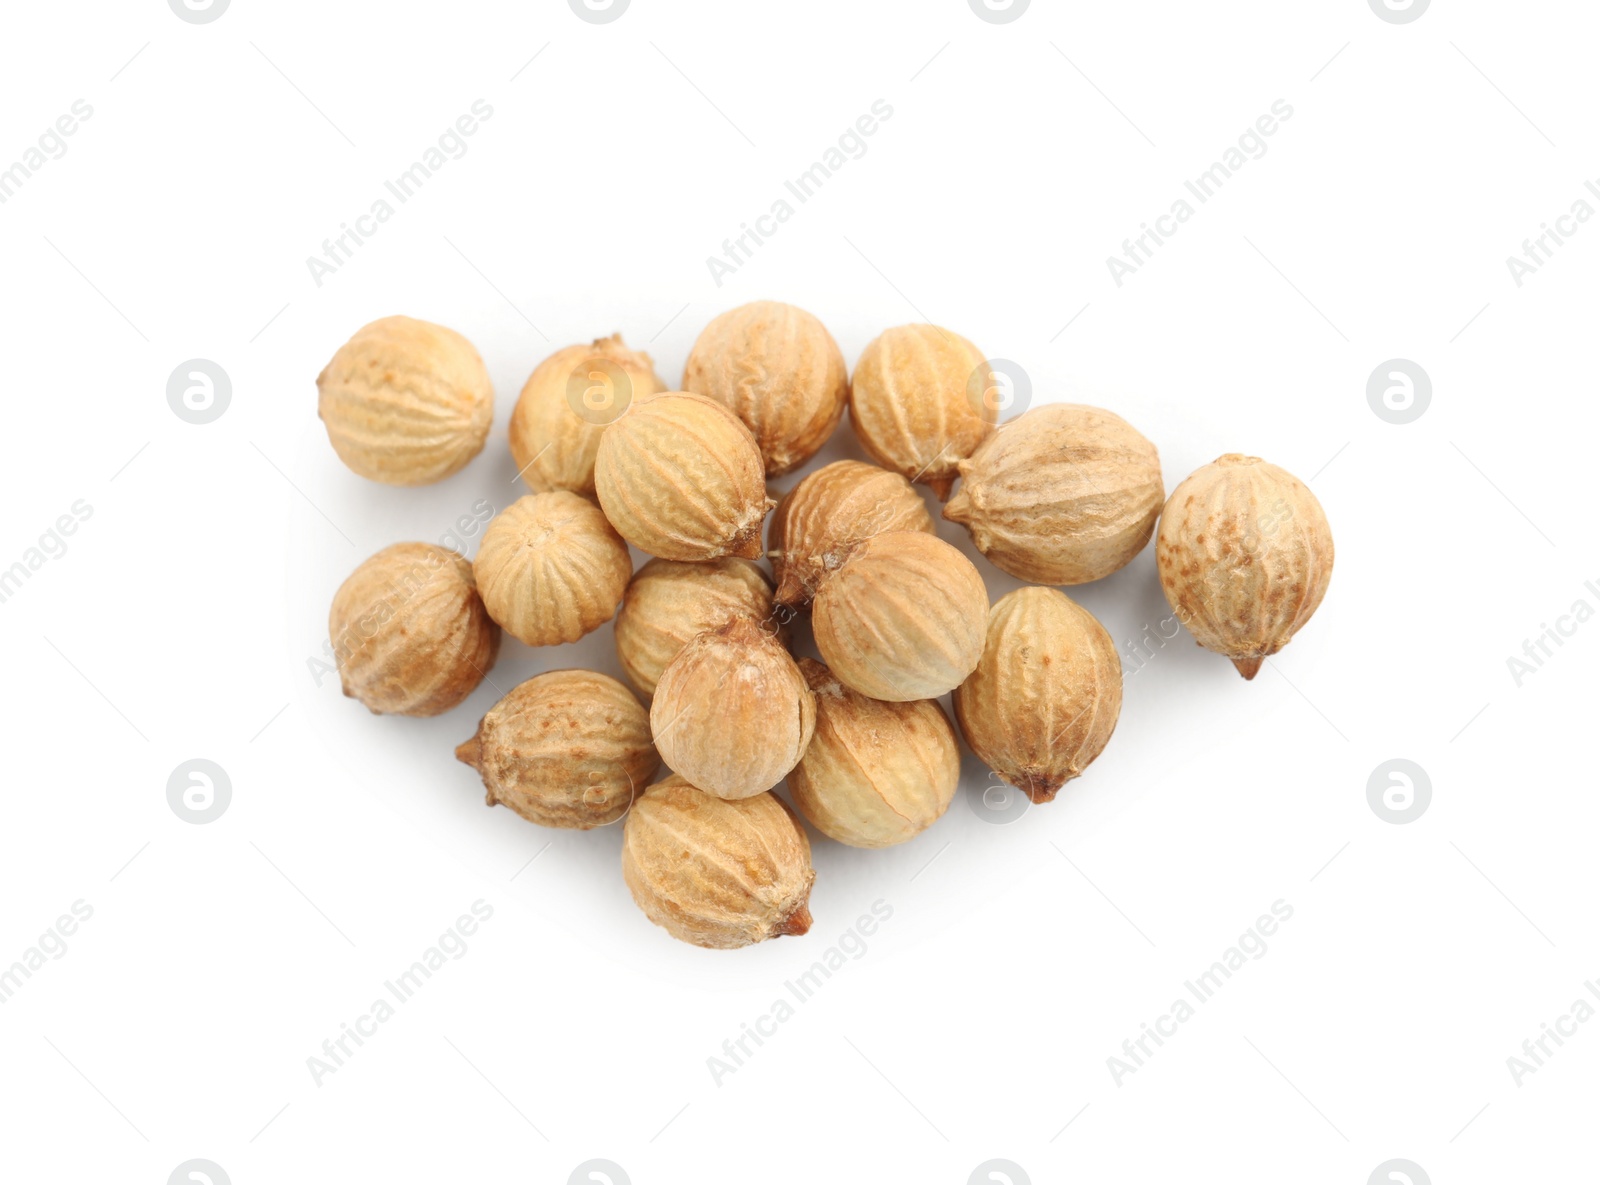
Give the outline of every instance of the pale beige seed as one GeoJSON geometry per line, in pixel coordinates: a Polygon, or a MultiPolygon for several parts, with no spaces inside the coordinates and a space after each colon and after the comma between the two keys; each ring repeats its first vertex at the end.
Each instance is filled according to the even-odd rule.
{"type": "Polygon", "coordinates": [[[1072,404],[1051,404],[1033,409],[1002,426],[960,465],[962,486],[944,509],[944,518],[966,525],[978,549],[999,569],[1034,583],[1075,585],[1105,577],[1129,563],[1148,543],[1161,508],[1164,489],[1156,447],[1120,417],[1102,409],[1072,404]]]}
{"type": "Polygon", "coordinates": [[[807,835],[784,803],[768,792],[733,802],[703,792],[676,774],[647,789],[624,825],[622,865],[625,884],[648,919],[679,940],[710,949],[734,949],[779,936],[806,934],[813,921],[807,904],[815,877],[807,835]]]}
{"type": "Polygon", "coordinates": [[[982,653],[988,598],[982,578],[965,555],[932,535],[914,531],[879,534],[859,545],[834,575],[824,582],[812,606],[815,642],[828,666],[845,685],[871,698],[899,702],[934,698],[955,688],[975,668],[982,653]]]}
{"type": "Polygon", "coordinates": [[[817,700],[817,731],[800,762],[787,779],[799,811],[826,836],[856,848],[879,848],[901,843],[918,835],[947,811],[959,783],[960,759],[954,729],[935,700],[892,703],[870,699],[847,688],[821,663],[801,658],[800,667],[817,700]]]}
{"type": "Polygon", "coordinates": [[[752,432],[761,451],[769,477],[788,473],[808,461],[827,441],[842,416],[848,391],[848,372],[838,344],[815,316],[795,306],[773,301],[758,301],[721,313],[706,326],[692,348],[683,375],[683,389],[708,396],[733,411],[752,432]]]}
{"type": "MultiPolygon", "coordinates": [[[[614,638],[619,661],[631,682],[647,697],[653,695],[663,670],[695,635],[719,627],[738,615],[774,625],[772,587],[764,573],[750,560],[727,558],[700,564],[654,559],[642,566],[629,584],[615,623],[614,638]]],[[[781,642],[786,632],[781,626],[777,631],[781,642]]]]}
{"type": "Polygon", "coordinates": [[[958,476],[958,463],[970,455],[993,429],[998,414],[992,402],[983,396],[988,371],[984,355],[967,339],[933,325],[914,324],[887,330],[866,347],[852,376],[849,403],[852,426],[868,453],[881,465],[931,487],[943,502],[958,476]]]}
{"type": "Polygon", "coordinates": [[[782,604],[801,607],[809,604],[823,581],[841,566],[853,547],[874,535],[890,531],[922,531],[933,535],[935,528],[922,497],[903,476],[875,466],[847,459],[829,464],[806,476],[779,504],[770,523],[768,542],[778,586],[776,598],[782,604]]]}
{"type": "Polygon", "coordinates": [[[733,413],[706,396],[670,391],[635,401],[624,415],[605,429],[596,458],[596,490],[607,517],[626,540],[655,557],[686,561],[705,561],[727,556],[755,559],[761,554],[761,524],[774,503],[766,494],[762,457],[751,434],[733,413]]]}
{"type": "Polygon", "coordinates": [[[976,669],[953,694],[956,717],[969,746],[1000,778],[1024,791],[1033,803],[1050,802],[1066,782],[1080,775],[1103,750],[1117,723],[1122,701],[1122,675],[1119,655],[1108,633],[1094,616],[1057,589],[1024,587],[1002,597],[991,609],[982,657],[976,669]]]}
{"type": "Polygon", "coordinates": [[[1203,647],[1228,657],[1246,679],[1253,679],[1265,658],[1280,651],[1314,614],[1328,589],[1334,562],[1334,543],[1321,503],[1303,483],[1281,468],[1254,457],[1230,453],[1196,471],[1177,486],[1162,513],[1156,551],[1159,578],[1174,613],[1203,647]]]}
{"type": "Polygon", "coordinates": [[[418,716],[436,716],[462,702],[477,686],[497,660],[501,631],[490,617],[477,593],[471,566],[453,551],[422,543],[400,543],[384,549],[361,564],[336,592],[329,615],[330,639],[344,694],[360,701],[373,712],[418,716]]]}
{"type": "Polygon", "coordinates": [[[504,805],[527,820],[544,826],[585,830],[614,822],[628,810],[660,765],[651,741],[648,716],[630,691],[618,681],[592,671],[560,670],[541,674],[515,687],[483,717],[476,735],[456,748],[456,757],[481,773],[488,805],[504,805]]]}
{"type": "Polygon", "coordinates": [[[815,700],[796,664],[778,640],[750,618],[740,616],[691,640],[662,672],[649,713],[653,736],[664,761],[703,791],[735,800],[759,794],[780,782],[799,761],[814,733],[815,700]]]}
{"type": "Polygon", "coordinates": [[[523,496],[490,522],[473,565],[479,589],[491,617],[510,633],[528,645],[541,646],[572,642],[613,619],[631,575],[631,560],[626,545],[594,503],[565,490],[523,496]]]}
{"type": "Polygon", "coordinates": [[[482,450],[493,418],[493,387],[483,360],[468,340],[448,328],[402,316],[392,316],[367,324],[339,349],[317,379],[319,413],[336,454],[354,472],[372,480],[396,486],[418,486],[438,481],[459,471],[482,450]]]}
{"type": "Polygon", "coordinates": [[[536,366],[521,392],[509,424],[510,448],[519,474],[534,492],[562,489],[589,496],[595,494],[594,469],[600,439],[606,425],[622,415],[634,400],[665,390],[665,385],[656,375],[649,354],[627,348],[620,334],[560,349],[536,366]]]}

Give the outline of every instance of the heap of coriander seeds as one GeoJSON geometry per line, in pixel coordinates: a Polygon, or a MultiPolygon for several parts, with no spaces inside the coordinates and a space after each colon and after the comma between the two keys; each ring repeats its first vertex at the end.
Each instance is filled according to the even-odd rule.
{"type": "MultiPolygon", "coordinates": [[[[594,671],[549,670],[511,689],[455,752],[479,774],[488,799],[541,826],[586,830],[623,820],[622,878],[645,916],[679,940],[721,950],[808,931],[812,826],[824,839],[867,850],[907,842],[943,817],[959,786],[960,742],[1034,803],[1049,803],[1105,749],[1122,708],[1121,660],[1104,626],[1059,588],[1099,580],[1126,566],[1155,536],[1158,579],[1178,621],[1248,679],[1312,617],[1329,584],[1335,551],[1323,508],[1300,480],[1259,458],[1228,453],[1185,479],[1166,500],[1156,446],[1117,414],[1090,406],[1048,403],[1000,424],[986,356],[963,336],[929,324],[890,328],[868,344],[851,375],[835,339],[814,315],[780,302],[757,302],[722,313],[702,331],[675,391],[618,335],[561,349],[534,368],[511,417],[510,450],[529,492],[491,520],[474,563],[440,546],[396,542],[362,563],[335,593],[328,626],[344,692],[377,713],[432,717],[459,706],[489,673],[505,632],[532,647],[572,642],[612,622],[619,664],[633,687],[594,671]],[[1030,584],[991,603],[981,572],[941,538],[918,485],[926,485],[989,563],[1030,584]],[[766,483],[811,461],[849,409],[850,426],[871,462],[841,460],[807,473],[778,502],[766,483]],[[792,656],[791,620],[808,612],[820,661],[792,656]],[[629,545],[652,557],[634,572],[629,545]],[[951,694],[955,726],[938,699],[951,694]]],[[[429,484],[461,470],[485,447],[494,397],[483,360],[462,335],[396,315],[359,329],[318,377],[319,411],[337,455],[359,476],[402,487],[429,484]]]]}

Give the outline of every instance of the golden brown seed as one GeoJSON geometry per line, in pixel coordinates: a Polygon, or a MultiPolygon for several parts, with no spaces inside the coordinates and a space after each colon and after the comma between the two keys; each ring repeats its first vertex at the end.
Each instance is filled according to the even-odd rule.
{"type": "Polygon", "coordinates": [[[1130,562],[1148,543],[1160,511],[1164,491],[1157,449],[1115,413],[1081,405],[1053,404],[1036,408],[1002,426],[961,465],[962,486],[943,511],[946,519],[966,525],[978,549],[999,568],[1024,580],[1044,584],[1079,584],[1105,577],[1130,562]]]}
{"type": "Polygon", "coordinates": [[[1247,680],[1254,677],[1265,658],[1278,652],[1310,618],[1326,594],[1334,563],[1334,544],[1325,514],[1313,493],[1290,473],[1258,458],[1229,453],[1192,474],[1177,486],[1163,511],[1157,541],[1157,567],[1162,586],[1175,614],[1203,647],[1228,657],[1247,680]]]}
{"type": "Polygon", "coordinates": [[[448,328],[402,316],[392,316],[367,324],[342,346],[318,377],[319,413],[339,458],[358,475],[391,485],[416,486],[432,483],[456,473],[482,450],[493,417],[493,388],[484,362],[468,340],[448,328]]]}
{"type": "Polygon", "coordinates": [[[799,764],[787,779],[799,811],[826,836],[858,848],[881,848],[904,842],[919,834],[945,813],[959,784],[960,758],[954,731],[936,700],[890,703],[870,699],[843,686],[825,666],[810,659],[800,659],[800,668],[817,699],[817,731],[799,764]]]}
{"type": "Polygon", "coordinates": [[[982,653],[989,599],[982,579],[972,564],[958,550],[934,536],[918,532],[893,532],[877,535],[860,544],[835,574],[824,582],[812,606],[815,642],[828,666],[845,685],[871,698],[899,702],[934,698],[953,689],[975,668],[982,653]]]}
{"type": "Polygon", "coordinates": [[[903,476],[861,461],[836,461],[808,475],[780,501],[769,528],[769,548],[778,582],[777,601],[800,608],[810,603],[822,582],[842,565],[851,548],[873,535],[891,531],[922,531],[933,535],[936,529],[921,496],[903,476]]]}
{"type": "Polygon", "coordinates": [[[775,637],[748,617],[738,617],[691,640],[664,670],[657,685],[649,716],[656,745],[667,764],[705,792],[733,800],[757,795],[777,784],[797,764],[811,739],[815,723],[815,700],[793,659],[775,637]]]}
{"type": "Polygon", "coordinates": [[[1058,590],[1026,586],[1002,597],[991,610],[982,658],[976,669],[955,692],[953,699],[958,722],[971,750],[1005,781],[1024,791],[1033,803],[1050,802],[1067,781],[1080,775],[1102,751],[1116,726],[1122,701],[1121,661],[1111,638],[1096,618],[1058,590]]]}
{"type": "Polygon", "coordinates": [[[840,421],[848,392],[847,367],[837,344],[818,318],[792,305],[761,300],[733,309],[715,317],[699,336],[686,363],[682,389],[709,396],[735,413],[753,434],[763,456],[768,476],[779,476],[798,468],[821,448],[840,421]]]}
{"type": "Polygon", "coordinates": [[[483,717],[476,735],[456,748],[456,758],[480,771],[489,805],[503,804],[530,822],[550,827],[588,829],[612,823],[629,809],[660,765],[650,738],[648,716],[630,691],[618,681],[592,671],[562,670],[543,673],[515,687],[483,717]]]}
{"type": "Polygon", "coordinates": [[[511,452],[519,473],[534,492],[562,489],[590,496],[595,492],[594,471],[596,454],[604,428],[625,412],[634,400],[665,390],[665,384],[655,375],[649,354],[628,349],[619,334],[559,350],[540,363],[528,378],[512,414],[509,430],[511,452]]]}
{"type": "Polygon", "coordinates": [[[982,395],[989,371],[984,357],[975,345],[963,337],[932,325],[914,324],[887,330],[866,347],[852,376],[849,403],[852,426],[869,454],[880,464],[914,481],[930,485],[941,502],[947,498],[957,476],[957,466],[991,433],[997,417],[995,406],[982,395]]]}
{"type": "Polygon", "coordinates": [[[711,949],[733,949],[780,936],[805,934],[812,924],[808,901],[814,878],[808,838],[788,808],[770,792],[731,802],[703,792],[676,774],[649,788],[625,822],[622,859],[624,879],[633,897],[649,919],[679,940],[711,949]]]}
{"type": "Polygon", "coordinates": [[[604,432],[596,458],[596,490],[607,517],[626,540],[653,556],[684,561],[704,561],[731,555],[751,559],[761,555],[761,524],[773,504],[766,494],[762,457],[748,429],[723,405],[698,394],[669,392],[638,400],[604,432]]]}
{"type": "Polygon", "coordinates": [[[491,620],[475,588],[471,565],[452,551],[423,543],[402,543],[388,547],[365,561],[336,591],[329,617],[330,638],[345,695],[359,700],[373,712],[420,716],[438,715],[461,703],[476,687],[497,659],[500,628],[491,620]]]}
{"type": "Polygon", "coordinates": [[[491,617],[510,633],[528,645],[541,646],[572,642],[612,619],[633,571],[627,547],[595,504],[566,490],[524,496],[492,520],[484,535],[474,566],[478,587],[491,617]]]}
{"type": "Polygon", "coordinates": [[[615,645],[621,665],[632,683],[647,697],[653,695],[662,671],[695,635],[719,627],[737,615],[768,623],[772,614],[772,588],[764,573],[750,560],[726,558],[701,564],[652,559],[640,568],[629,584],[614,626],[615,645]]]}

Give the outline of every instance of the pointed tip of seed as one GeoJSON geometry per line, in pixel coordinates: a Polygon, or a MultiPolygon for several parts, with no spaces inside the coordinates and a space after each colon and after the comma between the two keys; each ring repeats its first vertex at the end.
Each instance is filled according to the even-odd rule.
{"type": "Polygon", "coordinates": [[[961,524],[968,522],[971,516],[971,501],[964,489],[955,494],[943,508],[942,515],[944,519],[961,524]]]}
{"type": "Polygon", "coordinates": [[[778,922],[773,931],[774,936],[801,936],[807,933],[812,925],[813,919],[806,902],[802,902],[799,906],[778,922]]]}
{"type": "Polygon", "coordinates": [[[745,533],[732,541],[728,554],[737,558],[752,560],[760,559],[765,553],[765,549],[762,543],[760,525],[745,533]]]}
{"type": "Polygon", "coordinates": [[[1073,775],[1069,774],[1064,778],[1057,778],[1045,773],[1023,776],[1018,786],[1033,804],[1038,805],[1053,802],[1059,791],[1073,775]]]}
{"type": "Polygon", "coordinates": [[[785,563],[777,588],[774,594],[774,600],[779,604],[791,607],[803,607],[807,599],[806,590],[792,563],[785,563]]]}

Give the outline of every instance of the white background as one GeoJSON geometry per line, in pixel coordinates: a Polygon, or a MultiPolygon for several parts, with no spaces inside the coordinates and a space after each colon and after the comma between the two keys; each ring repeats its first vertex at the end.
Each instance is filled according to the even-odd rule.
{"type": "MultiPolygon", "coordinates": [[[[1600,582],[1592,499],[1596,223],[1518,287],[1504,262],[1597,180],[1592,5],[1438,0],[1415,24],[1387,24],[1365,3],[1035,4],[1014,24],[985,24],[963,0],[637,1],[615,24],[585,24],[560,0],[450,4],[241,0],[204,26],[145,1],[11,6],[0,87],[0,168],[82,98],[94,114],[0,210],[6,370],[3,568],[81,499],[93,514],[1,609],[9,773],[0,841],[0,965],[9,965],[80,898],[94,915],[0,1010],[5,1178],[159,1183],[189,1158],[211,1159],[235,1182],[562,1181],[599,1157],[648,1182],[966,1181],[980,1161],[1011,1160],[1034,1182],[1196,1180],[1362,1184],[1382,1161],[1409,1158],[1438,1183],[1585,1179],[1592,1171],[1600,1023],[1588,1023],[1518,1086],[1505,1062],[1600,977],[1593,911],[1595,654],[1600,625],[1587,624],[1519,687],[1506,661],[1600,582]],[[503,427],[525,376],[553,348],[620,330],[675,384],[698,329],[723,308],[767,297],[817,312],[851,361],[881,328],[927,318],[1026,368],[1038,402],[1068,398],[1114,408],[1159,445],[1168,488],[1224,451],[1258,453],[1308,480],[1331,518],[1339,562],[1319,615],[1252,684],[1181,636],[1129,677],[1120,728],[1103,757],[1056,802],[1003,827],[979,819],[979,767],[944,820],[909,845],[875,854],[817,841],[813,933],[727,954],[675,944],[635,910],[617,870],[620,829],[549,833],[483,804],[476,777],[451,757],[497,691],[429,722],[372,717],[314,672],[332,591],[361,558],[398,539],[436,540],[480,497],[500,509],[518,494],[503,427]],[[447,483],[413,492],[366,484],[338,464],[315,417],[314,375],[358,325],[396,311],[454,326],[480,347],[497,385],[496,428],[482,457],[447,483]],[[470,944],[336,1073],[315,1084],[306,1063],[477,899],[495,911],[470,944]],[[1105,263],[1281,98],[1295,115],[1149,264],[1118,287],[1105,263]],[[1295,916],[1147,1065],[1117,1085],[1106,1063],[1279,898],[1295,916]],[[895,113],[825,188],[719,288],[705,262],[881,98],[895,113]],[[305,263],[480,98],[494,116],[340,271],[316,284],[305,263]],[[880,898],[894,914],[845,968],[720,1086],[706,1064],[880,898]],[[1393,426],[1367,405],[1368,374],[1396,356],[1425,367],[1435,395],[1419,421],[1393,426]],[[186,424],[166,404],[168,374],[196,356],[227,370],[233,401],[213,424],[186,424]],[[193,826],[167,806],[168,774],[195,756],[226,769],[234,797],[221,819],[193,826]],[[1434,798],[1417,822],[1395,826],[1367,805],[1368,775],[1395,756],[1426,768],[1434,798]]],[[[1074,592],[1123,643],[1167,616],[1149,549],[1117,576],[1074,592]]],[[[608,628],[563,654],[505,644],[495,684],[579,663],[617,673],[608,628]]],[[[1015,585],[979,560],[994,597],[1015,585]]],[[[859,453],[846,428],[824,458],[859,453]]]]}

